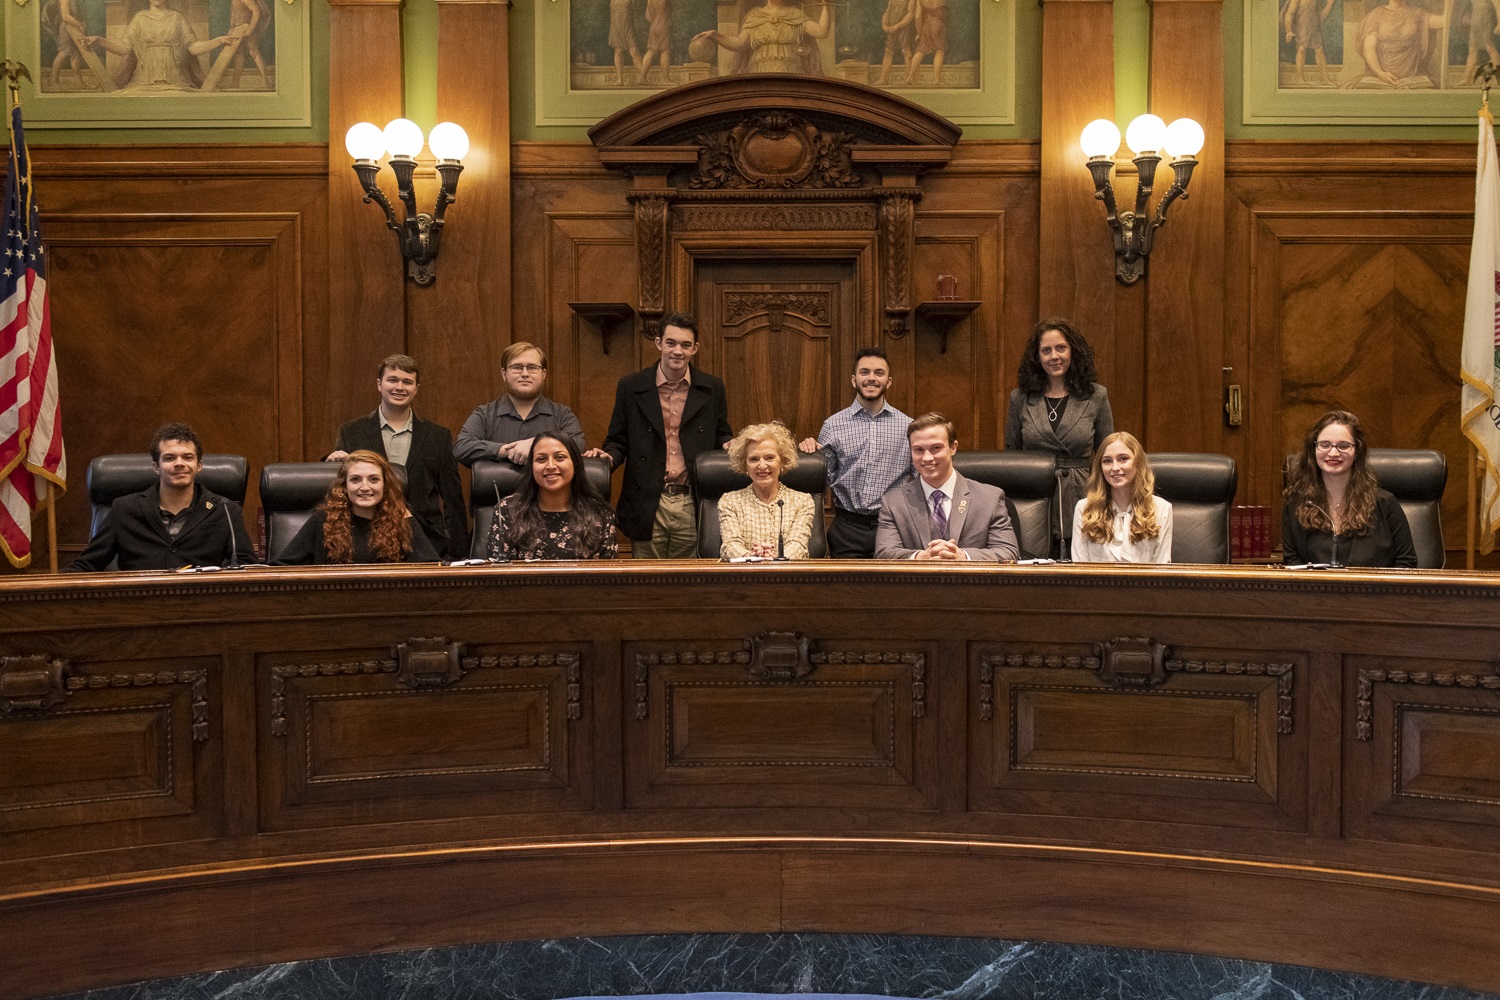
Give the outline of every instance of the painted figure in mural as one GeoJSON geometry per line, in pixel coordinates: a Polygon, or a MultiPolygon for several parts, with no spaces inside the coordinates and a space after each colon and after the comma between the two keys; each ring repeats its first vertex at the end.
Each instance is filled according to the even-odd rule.
{"type": "Polygon", "coordinates": [[[649,27],[646,51],[638,76],[638,83],[645,84],[654,59],[658,58],[661,69],[660,80],[662,86],[670,85],[670,54],[671,28],[669,0],[646,0],[645,14],[649,27]]]}
{"type": "Polygon", "coordinates": [[[614,50],[614,62],[616,71],[615,84],[624,85],[624,56],[628,52],[639,77],[644,75],[644,68],[638,43],[636,38],[633,7],[635,0],[609,0],[610,16],[610,25],[608,43],[614,50]]]}
{"type": "Polygon", "coordinates": [[[41,15],[43,31],[51,35],[56,43],[57,53],[51,65],[53,89],[61,85],[61,71],[65,63],[73,71],[79,87],[83,86],[82,66],[83,57],[75,39],[75,34],[80,37],[87,33],[84,22],[74,15],[71,0],[47,0],[41,15]]]}
{"type": "Polygon", "coordinates": [[[885,35],[884,50],[880,74],[876,82],[877,87],[886,85],[897,49],[903,53],[905,66],[912,67],[914,54],[916,4],[915,0],[890,0],[882,17],[881,28],[885,35]]]}
{"type": "Polygon", "coordinates": [[[237,90],[247,51],[259,72],[262,87],[268,89],[270,85],[267,66],[260,49],[260,41],[272,24],[272,14],[264,0],[233,0],[231,11],[231,21],[230,36],[243,39],[231,60],[231,88],[237,90]]]}
{"type": "Polygon", "coordinates": [[[913,83],[925,56],[933,54],[933,85],[940,85],[943,65],[948,42],[947,37],[948,7],[947,0],[913,0],[915,7],[916,50],[914,59],[910,61],[905,81],[909,85],[913,83]]]}
{"type": "Polygon", "coordinates": [[[1500,65],[1500,47],[1496,40],[1497,26],[1500,22],[1500,0],[1472,0],[1469,24],[1468,45],[1463,78],[1465,83],[1474,83],[1478,62],[1478,53],[1481,48],[1485,49],[1490,62],[1500,65]]]}
{"type": "Polygon", "coordinates": [[[1288,0],[1283,16],[1283,26],[1286,41],[1296,44],[1295,61],[1296,78],[1299,85],[1306,85],[1305,70],[1306,52],[1311,48],[1324,86],[1333,86],[1334,82],[1330,76],[1324,50],[1323,26],[1336,0],[1327,0],[1319,10],[1319,0],[1288,0]]]}
{"type": "Polygon", "coordinates": [[[166,0],[150,0],[150,7],[137,13],[130,21],[123,40],[97,36],[86,36],[82,42],[87,46],[97,46],[126,59],[116,76],[120,88],[135,91],[164,91],[197,90],[203,83],[202,67],[197,58],[233,41],[233,36],[227,35],[200,41],[185,17],[177,11],[167,7],[166,0]]]}
{"type": "Polygon", "coordinates": [[[701,32],[693,39],[707,38],[735,53],[731,74],[771,72],[822,75],[821,55],[814,40],[828,37],[831,30],[829,5],[823,4],[816,22],[800,7],[781,0],[769,0],[745,15],[739,36],[728,36],[716,30],[701,32]]]}
{"type": "Polygon", "coordinates": [[[1357,84],[1363,86],[1386,84],[1391,87],[1422,88],[1436,86],[1427,74],[1428,57],[1432,49],[1432,32],[1440,30],[1444,24],[1444,15],[1432,13],[1419,6],[1411,6],[1404,0],[1390,0],[1385,4],[1370,11],[1361,23],[1358,34],[1360,52],[1366,65],[1366,77],[1357,84]]]}

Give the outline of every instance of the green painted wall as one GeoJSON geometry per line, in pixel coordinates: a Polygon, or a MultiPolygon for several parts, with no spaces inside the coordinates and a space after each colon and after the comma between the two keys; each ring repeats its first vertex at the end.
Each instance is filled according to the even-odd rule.
{"type": "MultiPolygon", "coordinates": [[[[326,0],[298,0],[311,4],[309,45],[311,126],[295,128],[229,128],[87,129],[27,128],[27,137],[30,144],[85,144],[118,145],[166,143],[198,144],[203,143],[290,143],[323,142],[328,140],[328,5],[326,0]]],[[[39,78],[40,67],[29,67],[34,78],[39,78]]]]}
{"type": "MultiPolygon", "coordinates": [[[[537,5],[568,0],[514,0],[510,25],[511,91],[512,130],[514,138],[521,140],[581,141],[586,140],[587,128],[582,126],[537,126],[534,108],[536,95],[535,21],[537,5]]],[[[1041,13],[1036,0],[1016,0],[1016,126],[964,126],[964,137],[971,139],[1037,139],[1040,135],[1040,55],[1041,13]]],[[[999,57],[1009,58],[1009,54],[1000,52],[999,57]]]]}

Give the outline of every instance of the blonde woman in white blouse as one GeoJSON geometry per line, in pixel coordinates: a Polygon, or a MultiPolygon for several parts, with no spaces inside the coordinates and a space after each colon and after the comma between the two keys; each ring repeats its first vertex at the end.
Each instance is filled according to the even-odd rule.
{"type": "Polygon", "coordinates": [[[815,504],[811,494],[789,489],[779,481],[781,474],[797,463],[796,445],[788,429],[778,421],[747,426],[730,442],[728,449],[731,467],[751,478],[751,486],[724,494],[719,501],[722,561],[749,556],[772,559],[783,553],[787,559],[807,558],[815,504]]]}
{"type": "Polygon", "coordinates": [[[1130,433],[1118,432],[1108,435],[1095,452],[1085,498],[1076,503],[1071,559],[1076,562],[1170,563],[1172,542],[1172,504],[1154,495],[1154,477],[1142,446],[1130,433]]]}

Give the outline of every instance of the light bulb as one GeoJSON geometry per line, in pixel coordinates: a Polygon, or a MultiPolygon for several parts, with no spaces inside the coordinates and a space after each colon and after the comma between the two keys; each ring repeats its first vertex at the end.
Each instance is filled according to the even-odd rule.
{"type": "Polygon", "coordinates": [[[1203,147],[1205,140],[1205,134],[1201,125],[1189,118],[1178,118],[1167,127],[1164,149],[1173,157],[1194,157],[1203,147]]]}
{"type": "Polygon", "coordinates": [[[1112,157],[1118,151],[1121,137],[1118,127],[1110,120],[1101,118],[1089,123],[1081,133],[1080,144],[1085,156],[1090,158],[1101,157],[1112,157]]]}
{"type": "Polygon", "coordinates": [[[384,134],[379,127],[369,122],[361,122],[351,127],[346,134],[345,142],[346,148],[351,157],[357,160],[377,161],[384,155],[386,148],[384,134]]]}
{"type": "Polygon", "coordinates": [[[452,122],[444,122],[435,126],[431,131],[428,138],[428,144],[438,161],[461,161],[467,154],[470,145],[468,136],[462,127],[452,122]]]}
{"type": "Polygon", "coordinates": [[[423,135],[419,126],[409,119],[399,118],[387,123],[383,133],[385,144],[392,156],[414,158],[421,150],[424,144],[423,135]]]}
{"type": "Polygon", "coordinates": [[[1126,130],[1126,143],[1137,156],[1149,152],[1157,152],[1162,150],[1166,131],[1166,123],[1159,117],[1152,114],[1144,114],[1134,119],[1126,130]]]}

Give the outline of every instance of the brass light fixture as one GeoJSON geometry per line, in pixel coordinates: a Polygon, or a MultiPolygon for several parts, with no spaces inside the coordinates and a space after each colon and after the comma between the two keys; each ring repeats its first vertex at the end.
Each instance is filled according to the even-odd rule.
{"type": "Polygon", "coordinates": [[[1177,198],[1184,197],[1205,138],[1203,128],[1192,119],[1181,118],[1167,125],[1159,116],[1148,114],[1133,119],[1124,137],[1133,154],[1139,177],[1134,211],[1118,212],[1110,178],[1121,137],[1118,127],[1107,119],[1097,119],[1084,128],[1079,141],[1095,184],[1096,198],[1104,202],[1107,223],[1113,232],[1117,281],[1130,286],[1143,276],[1156,232],[1165,222],[1167,210],[1177,198]],[[1154,217],[1148,214],[1156,171],[1163,151],[1170,157],[1175,180],[1158,205],[1154,217]]]}
{"type": "Polygon", "coordinates": [[[354,160],[353,166],[365,193],[364,202],[376,201],[384,211],[387,225],[396,234],[401,254],[406,262],[406,277],[420,286],[429,286],[435,281],[435,265],[447,206],[453,202],[463,159],[469,148],[469,139],[462,127],[449,121],[434,126],[426,142],[436,158],[440,185],[433,214],[417,213],[412,180],[417,163],[416,158],[424,144],[421,128],[408,119],[398,118],[381,129],[368,121],[356,124],[346,133],[346,149],[354,160]],[[404,219],[398,222],[394,210],[377,183],[379,161],[388,152],[404,210],[404,219]]]}

